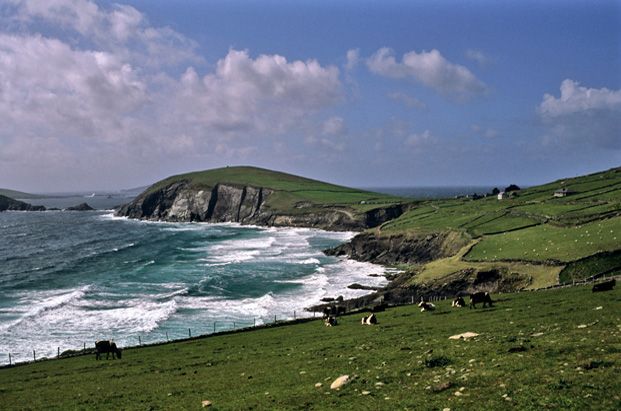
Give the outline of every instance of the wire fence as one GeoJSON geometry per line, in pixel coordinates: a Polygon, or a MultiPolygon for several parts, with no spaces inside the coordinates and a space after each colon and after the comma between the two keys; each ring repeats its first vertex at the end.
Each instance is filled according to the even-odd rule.
{"type": "MultiPolygon", "coordinates": [[[[267,317],[229,320],[215,320],[202,327],[197,327],[164,331],[157,333],[134,334],[123,339],[123,348],[131,348],[152,345],[157,345],[175,341],[179,341],[219,334],[223,334],[242,331],[254,328],[262,328],[316,318],[322,313],[303,311],[293,311],[292,315],[275,315],[267,317]]],[[[43,349],[39,347],[32,348],[31,351],[9,351],[4,364],[0,364],[0,368],[28,363],[88,354],[95,352],[95,341],[82,341],[74,346],[58,346],[54,349],[43,349]]]]}
{"type": "MultiPolygon", "coordinates": [[[[257,328],[263,328],[310,320],[325,314],[317,311],[294,311],[292,316],[285,315],[259,318],[255,317],[247,320],[217,320],[204,327],[184,330],[164,331],[160,333],[136,334],[125,339],[123,348],[130,348],[163,344],[170,342],[206,337],[206,336],[236,332],[257,328]]],[[[7,362],[0,367],[11,366],[46,360],[53,358],[63,358],[87,354],[95,352],[95,341],[89,343],[85,342],[72,347],[56,347],[55,356],[53,351],[34,348],[30,353],[12,351],[7,353],[7,362]]],[[[374,300],[375,306],[392,306],[413,305],[417,304],[422,300],[429,302],[435,302],[453,298],[455,295],[439,294],[415,294],[405,298],[386,302],[382,297],[374,300]]],[[[536,289],[518,290],[518,292],[545,290],[587,285],[613,279],[619,279],[621,274],[606,274],[599,276],[594,276],[581,280],[576,280],[546,287],[536,289]]],[[[340,306],[344,308],[342,314],[355,312],[369,309],[369,306],[350,306],[348,300],[324,304],[328,306],[340,306]]]]}

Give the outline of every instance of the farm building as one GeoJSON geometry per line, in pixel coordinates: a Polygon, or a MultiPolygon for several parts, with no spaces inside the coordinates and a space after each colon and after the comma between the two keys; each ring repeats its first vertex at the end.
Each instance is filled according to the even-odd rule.
{"type": "Polygon", "coordinates": [[[568,195],[572,194],[574,193],[566,188],[564,188],[562,189],[556,190],[553,194],[554,197],[565,197],[568,195]]]}

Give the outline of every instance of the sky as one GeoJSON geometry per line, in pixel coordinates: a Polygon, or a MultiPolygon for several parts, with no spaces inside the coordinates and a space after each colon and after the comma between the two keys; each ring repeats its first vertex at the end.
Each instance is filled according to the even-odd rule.
{"type": "Polygon", "coordinates": [[[0,0],[0,187],[32,192],[111,190],[147,185],[173,174],[236,165],[253,165],[354,187],[387,187],[536,184],[621,166],[621,1],[612,1],[320,1],[230,1],[184,0],[174,1],[0,0]]]}

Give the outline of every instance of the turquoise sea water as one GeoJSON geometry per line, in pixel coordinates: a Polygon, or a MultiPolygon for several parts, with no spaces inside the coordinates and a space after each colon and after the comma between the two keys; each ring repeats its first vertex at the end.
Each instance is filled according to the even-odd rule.
{"type": "Polygon", "coordinates": [[[113,217],[110,211],[78,212],[0,212],[0,364],[8,363],[9,351],[14,361],[31,360],[35,348],[38,357],[55,355],[59,346],[61,351],[92,346],[97,339],[114,339],[120,346],[137,345],[139,335],[143,343],[186,337],[190,328],[193,336],[218,330],[263,323],[297,316],[310,315],[302,310],[326,297],[363,295],[367,292],[347,289],[348,284],[380,285],[385,283],[383,267],[323,255],[322,250],[346,241],[353,233],[339,233],[308,229],[251,227],[228,224],[170,223],[145,222],[113,217]]]}

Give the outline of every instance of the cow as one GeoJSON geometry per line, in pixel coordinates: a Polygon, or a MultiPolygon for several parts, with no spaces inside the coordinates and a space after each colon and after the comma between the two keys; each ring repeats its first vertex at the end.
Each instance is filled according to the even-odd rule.
{"type": "Polygon", "coordinates": [[[332,316],[328,316],[325,320],[324,322],[325,326],[330,327],[338,325],[336,317],[332,316]]]}
{"type": "Polygon", "coordinates": [[[466,306],[464,299],[460,296],[458,296],[454,298],[452,302],[452,307],[454,307],[461,308],[466,306]]]}
{"type": "Polygon", "coordinates": [[[108,359],[111,352],[112,354],[112,359],[115,359],[115,355],[120,360],[122,356],[122,351],[117,347],[115,341],[102,340],[100,341],[96,341],[95,345],[96,349],[96,360],[100,359],[102,353],[106,353],[106,359],[108,359]]]}
{"type": "Polygon", "coordinates": [[[610,291],[614,288],[616,284],[616,280],[615,279],[611,279],[611,280],[606,281],[593,285],[592,290],[592,292],[595,292],[610,291]]]}
{"type": "Polygon", "coordinates": [[[337,316],[342,315],[346,312],[346,308],[345,306],[335,305],[331,305],[333,306],[328,306],[323,309],[323,318],[325,319],[331,316],[337,316]]]}
{"type": "Polygon", "coordinates": [[[470,295],[470,303],[469,307],[472,308],[476,308],[476,304],[481,303],[483,303],[483,307],[485,308],[486,304],[490,307],[492,307],[493,306],[491,297],[489,293],[488,292],[484,292],[480,291],[482,292],[477,292],[470,295]]]}
{"type": "Polygon", "coordinates": [[[421,312],[430,311],[436,310],[435,309],[435,305],[432,303],[421,300],[419,304],[417,305],[421,308],[421,312]]]}
{"type": "Polygon", "coordinates": [[[368,316],[364,316],[361,321],[361,324],[366,325],[373,325],[377,324],[377,317],[373,313],[368,316]]]}

